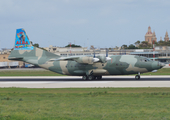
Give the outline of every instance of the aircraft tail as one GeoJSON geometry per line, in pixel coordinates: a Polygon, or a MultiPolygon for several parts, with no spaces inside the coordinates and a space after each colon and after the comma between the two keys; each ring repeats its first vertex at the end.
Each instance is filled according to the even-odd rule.
{"type": "Polygon", "coordinates": [[[14,50],[11,51],[11,53],[8,58],[10,60],[15,60],[22,61],[30,63],[40,65],[38,64],[43,64],[47,61],[51,59],[55,59],[61,57],[57,55],[49,52],[45,50],[38,48],[32,45],[32,43],[30,42],[28,37],[24,29],[20,28],[22,29],[18,29],[16,30],[16,34],[15,41],[14,50]]]}
{"type": "Polygon", "coordinates": [[[30,42],[27,35],[26,34],[25,30],[23,29],[18,29],[16,30],[16,34],[15,43],[14,50],[33,50],[34,48],[30,42]]]}

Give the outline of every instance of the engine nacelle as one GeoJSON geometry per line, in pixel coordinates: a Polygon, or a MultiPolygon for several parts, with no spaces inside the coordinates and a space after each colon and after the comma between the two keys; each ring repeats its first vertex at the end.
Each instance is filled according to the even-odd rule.
{"type": "Polygon", "coordinates": [[[100,60],[97,58],[95,58],[87,56],[82,56],[84,57],[80,57],[76,59],[74,59],[74,60],[79,63],[89,64],[93,64],[94,62],[98,62],[100,60]]]}
{"type": "Polygon", "coordinates": [[[106,61],[106,56],[102,55],[100,56],[99,57],[100,62],[104,63],[108,61],[106,61]]]}
{"type": "Polygon", "coordinates": [[[105,63],[110,60],[112,59],[109,57],[104,56],[106,55],[101,55],[99,56],[98,57],[100,62],[105,63]]]}

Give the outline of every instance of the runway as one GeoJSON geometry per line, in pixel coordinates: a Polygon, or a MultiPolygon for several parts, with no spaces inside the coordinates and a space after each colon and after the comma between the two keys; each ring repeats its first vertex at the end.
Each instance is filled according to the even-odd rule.
{"type": "Polygon", "coordinates": [[[114,88],[123,87],[170,87],[170,76],[141,76],[141,78],[140,80],[136,80],[135,81],[134,76],[104,76],[102,80],[101,80],[86,81],[82,80],[82,77],[66,76],[52,77],[50,76],[42,76],[40,77],[0,77],[0,86],[1,88],[6,87],[11,87],[30,88],[92,88],[97,87],[95,88],[101,87],[99,88],[110,87],[116,87],[114,88]]]}

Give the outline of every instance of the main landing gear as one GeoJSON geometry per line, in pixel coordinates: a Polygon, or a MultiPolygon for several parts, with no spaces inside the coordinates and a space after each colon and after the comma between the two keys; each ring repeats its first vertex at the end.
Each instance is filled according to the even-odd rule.
{"type": "Polygon", "coordinates": [[[135,79],[138,80],[140,79],[140,73],[139,71],[138,75],[135,76],[135,79]]]}
{"type": "Polygon", "coordinates": [[[87,76],[85,75],[81,78],[84,80],[97,80],[95,79],[100,80],[102,79],[102,76],[95,76],[91,75],[87,76]]]}

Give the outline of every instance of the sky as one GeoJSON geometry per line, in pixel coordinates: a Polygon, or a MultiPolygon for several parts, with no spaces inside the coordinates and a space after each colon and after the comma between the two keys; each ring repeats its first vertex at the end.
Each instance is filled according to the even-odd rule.
{"type": "Polygon", "coordinates": [[[105,48],[103,47],[113,48],[116,46],[120,47],[124,44],[128,45],[133,44],[138,40],[144,41],[144,37],[148,29],[148,26],[151,26],[151,30],[155,31],[158,42],[161,36],[164,39],[166,31],[170,34],[170,14],[169,16],[170,8],[170,0],[104,0],[23,0],[0,0],[0,48],[12,48],[14,44],[16,29],[20,28],[24,28],[30,40],[34,43],[38,43],[40,47],[48,47],[51,45],[60,47],[64,47],[70,43],[78,45],[89,48],[92,45],[97,48],[105,48]]]}

